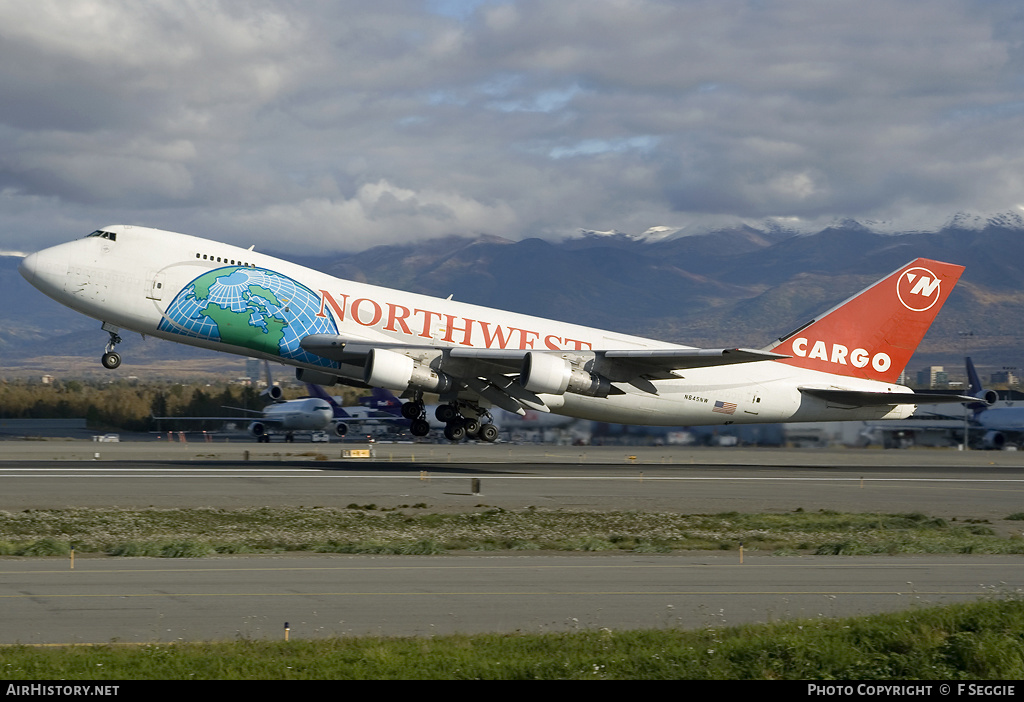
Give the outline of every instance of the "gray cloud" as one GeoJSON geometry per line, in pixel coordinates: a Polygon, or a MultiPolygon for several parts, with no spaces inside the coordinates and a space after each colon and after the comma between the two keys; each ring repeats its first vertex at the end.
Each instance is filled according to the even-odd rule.
{"type": "Polygon", "coordinates": [[[0,5],[0,244],[1,249],[33,249],[115,222],[145,224],[233,241],[316,250],[363,247],[437,235],[487,233],[511,237],[567,235],[581,228],[638,232],[656,225],[677,227],[704,216],[906,219],[961,210],[1004,210],[1023,206],[1024,16],[1012,0],[889,0],[744,2],[625,0],[458,0],[308,3],[267,0],[236,2],[13,0],[0,5]]]}

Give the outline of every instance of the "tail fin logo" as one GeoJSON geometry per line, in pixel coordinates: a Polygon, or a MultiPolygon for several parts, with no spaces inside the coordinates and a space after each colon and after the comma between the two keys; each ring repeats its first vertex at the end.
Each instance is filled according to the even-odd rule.
{"type": "Polygon", "coordinates": [[[897,295],[902,305],[913,312],[923,312],[934,306],[941,299],[940,280],[929,268],[915,267],[907,270],[899,277],[897,284],[897,295]]]}
{"type": "Polygon", "coordinates": [[[840,375],[893,383],[905,367],[964,270],[961,266],[919,257],[781,339],[770,350],[791,356],[779,363],[840,375]]]}

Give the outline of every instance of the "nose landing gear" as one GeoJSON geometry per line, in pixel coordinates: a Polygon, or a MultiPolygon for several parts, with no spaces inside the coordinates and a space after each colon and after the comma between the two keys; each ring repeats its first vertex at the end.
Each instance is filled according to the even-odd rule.
{"type": "Polygon", "coordinates": [[[105,348],[105,352],[101,358],[101,362],[104,367],[111,370],[116,369],[121,363],[121,356],[113,350],[116,345],[122,342],[122,338],[116,333],[120,330],[104,322],[102,329],[109,333],[110,338],[105,348]]]}

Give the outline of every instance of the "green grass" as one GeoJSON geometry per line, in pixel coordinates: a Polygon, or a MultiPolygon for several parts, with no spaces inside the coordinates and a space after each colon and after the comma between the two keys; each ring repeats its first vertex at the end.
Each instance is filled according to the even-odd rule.
{"type": "Polygon", "coordinates": [[[613,631],[605,629],[558,634],[498,634],[411,638],[359,637],[293,641],[253,641],[93,646],[50,648],[15,646],[0,649],[0,670],[7,680],[270,679],[771,679],[820,680],[1024,680],[1024,603],[1012,598],[840,620],[811,620],[688,631],[668,630],[613,631]]]}
{"type": "Polygon", "coordinates": [[[388,510],[354,504],[345,509],[312,507],[227,509],[55,509],[0,512],[0,555],[63,556],[71,551],[119,556],[196,557],[212,554],[298,552],[398,554],[431,554],[455,551],[515,551],[519,550],[660,552],[698,550],[753,550],[765,552],[846,555],[918,553],[941,554],[1024,554],[1024,538],[1000,536],[985,520],[949,521],[920,514],[850,514],[827,511],[754,514],[687,515],[630,511],[602,512],[533,509],[511,510],[482,508],[472,513],[436,513],[424,505],[388,510]]]}

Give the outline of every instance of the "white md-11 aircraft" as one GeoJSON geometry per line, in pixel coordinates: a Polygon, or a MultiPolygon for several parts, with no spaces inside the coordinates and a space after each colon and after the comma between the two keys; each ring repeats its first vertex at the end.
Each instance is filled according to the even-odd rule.
{"type": "Polygon", "coordinates": [[[921,403],[973,401],[965,396],[920,397],[896,381],[961,274],[964,267],[918,258],[823,315],[761,349],[699,349],[344,280],[247,249],[181,234],[118,224],[25,257],[19,270],[30,283],[62,304],[101,321],[110,338],[101,363],[115,369],[121,362],[114,349],[122,329],[191,345],[293,365],[300,381],[322,385],[342,384],[393,389],[408,400],[402,409],[415,435],[427,434],[423,393],[440,395],[447,438],[458,442],[468,431],[488,441],[497,436],[487,410],[495,406],[521,415],[528,409],[611,423],[672,426],[906,418],[921,403]]]}

